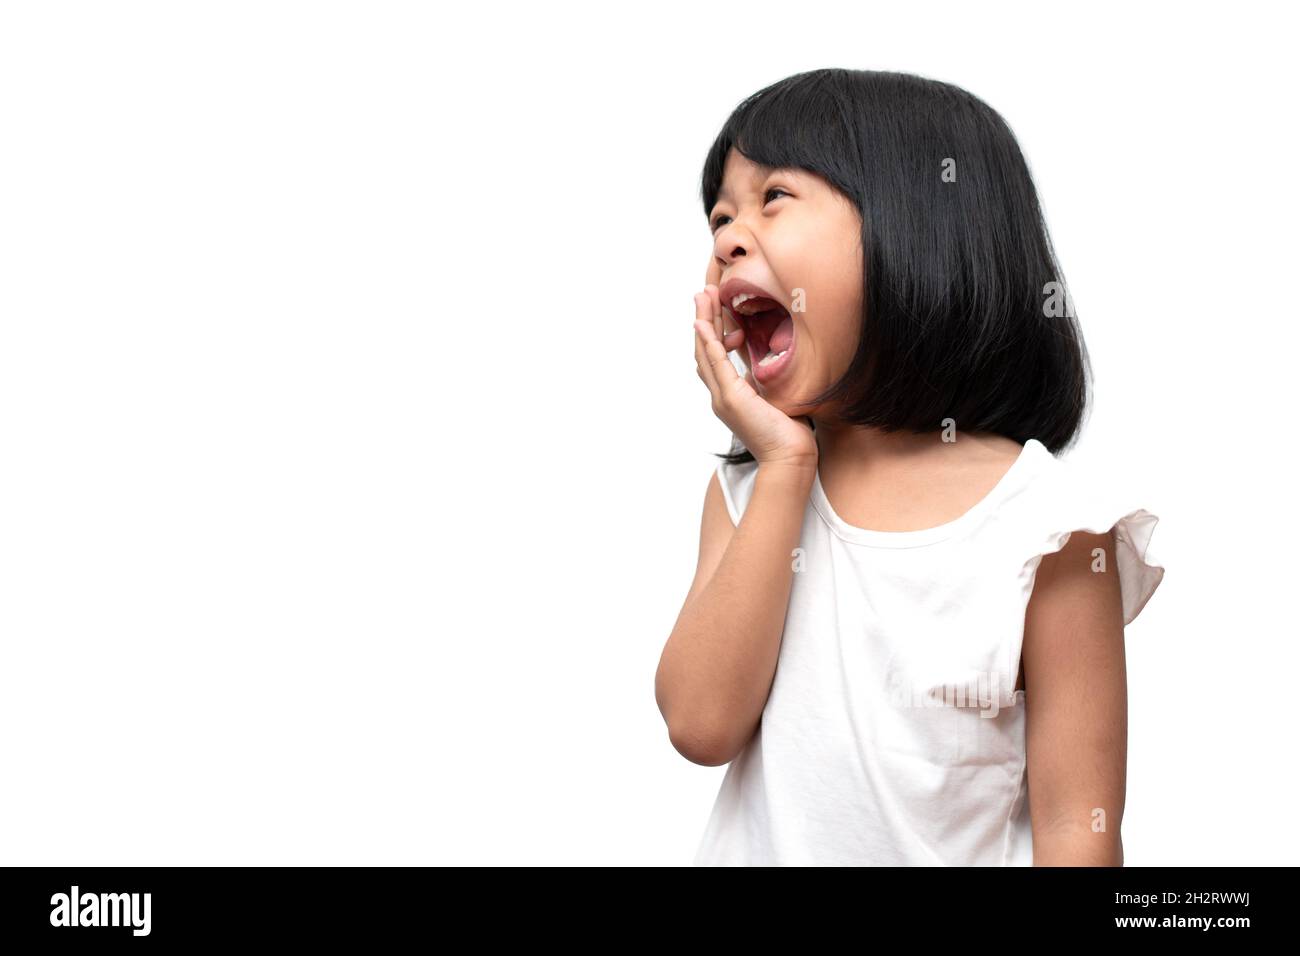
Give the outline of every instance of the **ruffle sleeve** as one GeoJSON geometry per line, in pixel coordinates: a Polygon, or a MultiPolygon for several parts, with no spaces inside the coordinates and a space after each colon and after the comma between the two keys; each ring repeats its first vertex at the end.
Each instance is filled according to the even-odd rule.
{"type": "Polygon", "coordinates": [[[1156,550],[1152,548],[1152,540],[1159,517],[1090,477],[1080,475],[1061,482],[1049,508],[1040,515],[1039,530],[1026,561],[1026,600],[1030,594],[1041,557],[1061,551],[1076,530],[1100,535],[1115,530],[1115,569],[1120,581],[1124,626],[1131,624],[1145,607],[1163,579],[1165,568],[1156,550]]]}

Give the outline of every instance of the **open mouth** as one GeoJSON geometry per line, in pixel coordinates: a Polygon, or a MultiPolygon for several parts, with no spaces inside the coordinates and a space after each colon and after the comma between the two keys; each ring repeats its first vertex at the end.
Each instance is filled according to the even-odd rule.
{"type": "Polygon", "coordinates": [[[792,316],[778,301],[762,296],[745,296],[742,301],[728,308],[733,318],[745,333],[745,341],[754,375],[761,381],[770,380],[788,361],[794,342],[794,330],[792,316]]]}

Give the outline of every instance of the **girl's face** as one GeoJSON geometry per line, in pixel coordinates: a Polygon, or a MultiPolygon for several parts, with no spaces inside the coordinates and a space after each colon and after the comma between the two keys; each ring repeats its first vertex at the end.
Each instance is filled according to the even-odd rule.
{"type": "Polygon", "coordinates": [[[727,329],[745,328],[745,341],[739,350],[759,395],[788,414],[820,418],[815,408],[798,406],[830,386],[844,374],[858,344],[863,303],[862,219],[853,204],[818,175],[799,169],[776,170],[758,166],[734,149],[727,154],[721,191],[709,218],[714,244],[705,282],[719,286],[727,329]],[[733,310],[729,285],[738,279],[769,294],[790,316],[774,312],[752,318],[733,310]],[[784,348],[786,355],[761,364],[763,358],[784,348]]]}

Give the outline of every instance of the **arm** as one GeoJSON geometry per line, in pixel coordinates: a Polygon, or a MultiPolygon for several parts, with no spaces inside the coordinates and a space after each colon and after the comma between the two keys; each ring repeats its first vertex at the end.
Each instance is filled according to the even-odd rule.
{"type": "Polygon", "coordinates": [[[699,557],[695,577],[661,657],[655,680],[656,700],[676,750],[690,761],[711,767],[731,762],[756,731],[774,677],[794,573],[792,553],[797,545],[815,468],[759,465],[753,492],[738,526],[732,526],[715,473],[709,482],[702,519],[699,557]]]}
{"type": "Polygon", "coordinates": [[[1022,654],[1026,685],[1026,742],[1034,865],[1123,866],[1121,826],[1125,798],[1127,743],[1127,702],[1122,607],[1113,531],[1099,535],[1075,530],[1063,550],[1042,558],[1027,611],[1022,654]],[[1105,549],[1105,573],[1092,571],[1094,548],[1105,549]]]}

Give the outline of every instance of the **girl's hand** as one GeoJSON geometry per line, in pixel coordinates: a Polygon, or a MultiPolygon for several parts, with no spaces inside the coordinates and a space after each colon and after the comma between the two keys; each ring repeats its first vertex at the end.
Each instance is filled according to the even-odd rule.
{"type": "Polygon", "coordinates": [[[724,335],[724,317],[716,285],[708,284],[703,292],[696,294],[695,347],[698,375],[711,392],[713,410],[760,463],[786,465],[815,469],[818,458],[818,448],[811,428],[802,418],[796,420],[771,404],[756,392],[750,371],[741,379],[727,354],[744,343],[744,330],[739,328],[724,335]]]}

